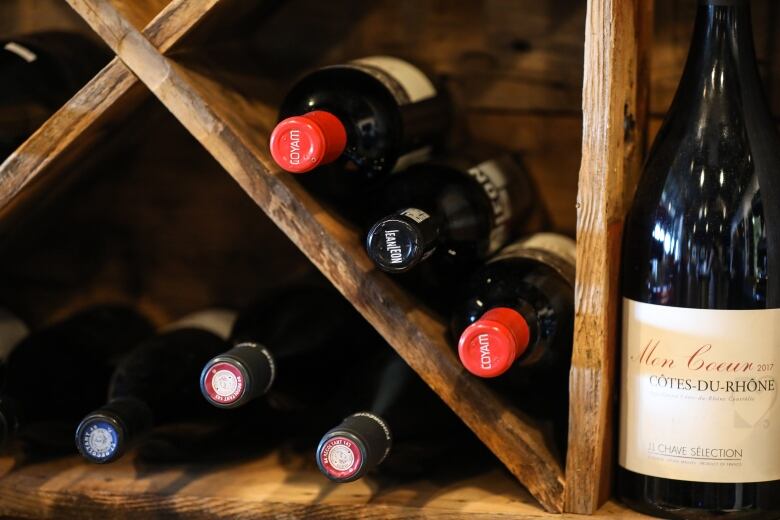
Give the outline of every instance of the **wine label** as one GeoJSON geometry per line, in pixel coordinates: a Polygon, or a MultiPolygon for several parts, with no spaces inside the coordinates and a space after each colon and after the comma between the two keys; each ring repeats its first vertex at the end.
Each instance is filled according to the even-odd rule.
{"type": "Polygon", "coordinates": [[[227,309],[209,309],[190,314],[170,324],[162,329],[166,332],[184,328],[197,328],[205,330],[214,334],[225,340],[229,338],[234,323],[237,317],[237,312],[227,309]]]}
{"type": "Polygon", "coordinates": [[[568,237],[554,233],[537,233],[507,246],[490,261],[496,261],[508,258],[527,258],[545,263],[554,269],[574,287],[576,270],[576,243],[568,237]]]}
{"type": "Polygon", "coordinates": [[[34,62],[37,58],[37,54],[32,51],[26,47],[16,42],[9,42],[4,45],[4,50],[15,54],[27,62],[30,63],[34,62]]]}
{"type": "Polygon", "coordinates": [[[419,224],[430,218],[430,215],[424,211],[416,208],[408,208],[400,212],[400,214],[409,218],[415,222],[419,224]]]}
{"type": "Polygon", "coordinates": [[[402,155],[397,160],[393,170],[394,172],[401,171],[414,164],[425,161],[431,158],[433,154],[433,149],[430,145],[425,147],[419,148],[402,155]]]}
{"type": "Polygon", "coordinates": [[[358,69],[370,75],[381,82],[392,94],[399,105],[403,105],[422,101],[433,97],[437,94],[436,89],[428,77],[415,66],[403,60],[388,56],[373,56],[351,61],[347,65],[358,69]]]}
{"type": "Polygon", "coordinates": [[[678,480],[713,483],[744,483],[780,480],[780,417],[777,413],[777,373],[780,360],[780,309],[756,310],[719,310],[682,308],[642,303],[623,298],[623,321],[619,464],[627,469],[645,475],[678,480]]]}
{"type": "Polygon", "coordinates": [[[29,330],[25,323],[12,314],[4,310],[0,310],[0,361],[5,360],[16,346],[29,334],[29,330]]]}
{"type": "Polygon", "coordinates": [[[258,343],[247,341],[235,345],[236,348],[241,347],[255,349],[255,351],[265,358],[270,374],[268,378],[268,381],[262,392],[264,394],[268,392],[273,385],[276,375],[276,363],[274,358],[270,351],[264,346],[258,343]]]}
{"type": "Polygon", "coordinates": [[[499,250],[509,239],[511,232],[509,225],[512,214],[511,200],[508,190],[508,179],[498,162],[493,159],[482,163],[468,170],[468,174],[480,184],[491,203],[493,215],[493,227],[491,231],[488,255],[492,254],[499,250]]]}

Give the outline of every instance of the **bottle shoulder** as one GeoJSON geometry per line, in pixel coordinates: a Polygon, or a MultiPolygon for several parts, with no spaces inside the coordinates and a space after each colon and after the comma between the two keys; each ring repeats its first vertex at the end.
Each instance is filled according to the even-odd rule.
{"type": "Polygon", "coordinates": [[[552,314],[568,314],[573,312],[573,286],[553,267],[532,259],[512,257],[490,262],[473,275],[464,288],[461,306],[453,313],[452,332],[457,337],[469,325],[478,319],[488,310],[495,307],[521,308],[529,304],[537,314],[544,314],[546,308],[552,314]]]}
{"type": "Polygon", "coordinates": [[[760,307],[766,299],[768,272],[767,252],[769,248],[768,235],[776,220],[764,203],[780,186],[774,172],[780,165],[776,152],[769,155],[755,153],[766,149],[760,138],[749,138],[747,128],[732,127],[708,128],[696,134],[696,128],[683,131],[673,126],[660,135],[643,172],[624,230],[623,265],[624,295],[644,301],[694,307],[760,307]]]}
{"type": "Polygon", "coordinates": [[[380,114],[385,117],[400,120],[400,112],[398,104],[386,87],[376,78],[358,69],[342,65],[335,65],[316,70],[299,79],[293,86],[285,98],[281,106],[281,118],[287,117],[314,110],[329,110],[342,119],[351,120],[355,123],[367,114],[380,114]]]}

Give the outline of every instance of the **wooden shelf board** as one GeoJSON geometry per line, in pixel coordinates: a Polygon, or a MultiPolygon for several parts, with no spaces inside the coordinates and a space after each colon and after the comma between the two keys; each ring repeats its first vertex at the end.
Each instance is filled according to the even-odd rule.
{"type": "MultiPolygon", "coordinates": [[[[10,457],[0,460],[0,515],[40,519],[129,518],[231,518],[260,519],[269,518],[343,520],[355,518],[372,519],[473,519],[490,518],[535,519],[576,518],[568,515],[557,515],[544,512],[522,486],[503,470],[493,469],[483,473],[455,479],[443,475],[402,484],[370,477],[357,482],[341,485],[329,482],[314,468],[313,457],[284,449],[237,463],[152,466],[139,464],[131,456],[111,465],[92,465],[75,456],[23,465],[11,470],[15,462],[10,457]]],[[[594,519],[617,518],[630,520],[644,518],[611,502],[595,515],[594,519]]]]}
{"type": "Polygon", "coordinates": [[[649,46],[646,41],[652,31],[652,0],[589,0],[586,28],[585,65],[583,96],[583,126],[582,161],[579,179],[577,235],[577,277],[575,295],[575,334],[570,382],[569,447],[566,465],[566,511],[589,514],[609,497],[613,459],[613,400],[618,322],[620,247],[623,220],[632,196],[643,154],[644,133],[646,129],[649,46]]]}
{"type": "Polygon", "coordinates": [[[489,390],[481,381],[467,375],[453,353],[442,321],[418,305],[386,276],[375,269],[363,252],[357,231],[320,206],[290,176],[279,171],[270,159],[266,142],[275,114],[268,104],[246,97],[229,86],[181,66],[163,56],[109,4],[95,0],[68,0],[71,4],[127,65],[234,178],[262,209],[377,329],[399,353],[464,421],[549,511],[561,512],[563,502],[563,471],[540,429],[489,390]]]}

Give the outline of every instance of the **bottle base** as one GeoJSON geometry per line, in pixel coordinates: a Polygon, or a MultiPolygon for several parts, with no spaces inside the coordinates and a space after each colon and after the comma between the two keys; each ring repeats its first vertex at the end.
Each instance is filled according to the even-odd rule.
{"type": "Polygon", "coordinates": [[[668,520],[706,520],[717,519],[722,520],[726,519],[731,520],[776,520],[780,519],[780,511],[773,512],[769,511],[745,510],[740,511],[730,510],[709,510],[697,508],[681,507],[678,508],[671,505],[663,505],[649,502],[632,500],[625,497],[619,497],[620,502],[624,505],[637,512],[647,515],[668,520]]]}
{"type": "Polygon", "coordinates": [[[643,475],[619,467],[617,474],[617,498],[628,507],[638,512],[659,518],[674,520],[707,520],[711,519],[746,520],[780,520],[780,481],[739,484],[719,484],[683,481],[643,475]]]}

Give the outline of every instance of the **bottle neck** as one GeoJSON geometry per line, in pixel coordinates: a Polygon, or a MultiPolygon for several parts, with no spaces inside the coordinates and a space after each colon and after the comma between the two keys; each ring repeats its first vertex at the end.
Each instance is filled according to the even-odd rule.
{"type": "Polygon", "coordinates": [[[727,94],[731,97],[745,99],[755,95],[760,95],[759,99],[763,99],[761,92],[753,39],[750,3],[746,0],[700,0],[697,12],[692,41],[678,94],[681,102],[688,103],[687,95],[706,100],[727,94]]]}
{"type": "Polygon", "coordinates": [[[318,446],[316,460],[321,472],[331,480],[342,483],[357,480],[382,463],[390,452],[392,445],[392,434],[389,427],[383,418],[370,412],[360,412],[349,416],[337,427],[329,431],[321,440],[318,446]]]}
{"type": "Polygon", "coordinates": [[[399,212],[385,217],[377,221],[368,232],[366,240],[366,249],[370,257],[377,266],[385,272],[396,273],[406,272],[429,257],[435,251],[440,239],[440,227],[438,218],[418,208],[407,208],[399,212]]]}
{"type": "Polygon", "coordinates": [[[268,392],[272,386],[276,372],[276,363],[270,351],[259,343],[245,341],[237,344],[230,350],[210,360],[205,366],[201,374],[200,385],[202,394],[209,403],[219,408],[233,408],[241,406],[258,397],[268,392]]]}
{"type": "Polygon", "coordinates": [[[490,309],[462,332],[458,344],[458,354],[465,368],[474,375],[486,378],[498,377],[508,371],[519,358],[532,355],[537,358],[539,353],[534,353],[537,336],[536,314],[532,306],[523,302],[519,302],[511,307],[495,307],[490,309]]]}
{"type": "Polygon", "coordinates": [[[151,409],[143,401],[130,397],[114,399],[98,410],[85,417],[79,425],[76,431],[76,441],[78,450],[83,457],[93,463],[108,463],[119,459],[138,438],[145,434],[152,428],[154,419],[151,409]]]}
{"type": "Polygon", "coordinates": [[[270,139],[270,147],[272,156],[277,164],[286,171],[299,174],[308,172],[319,166],[333,162],[341,156],[347,145],[347,134],[345,125],[337,116],[327,111],[316,110],[300,115],[287,118],[279,122],[272,132],[270,139]]]}

